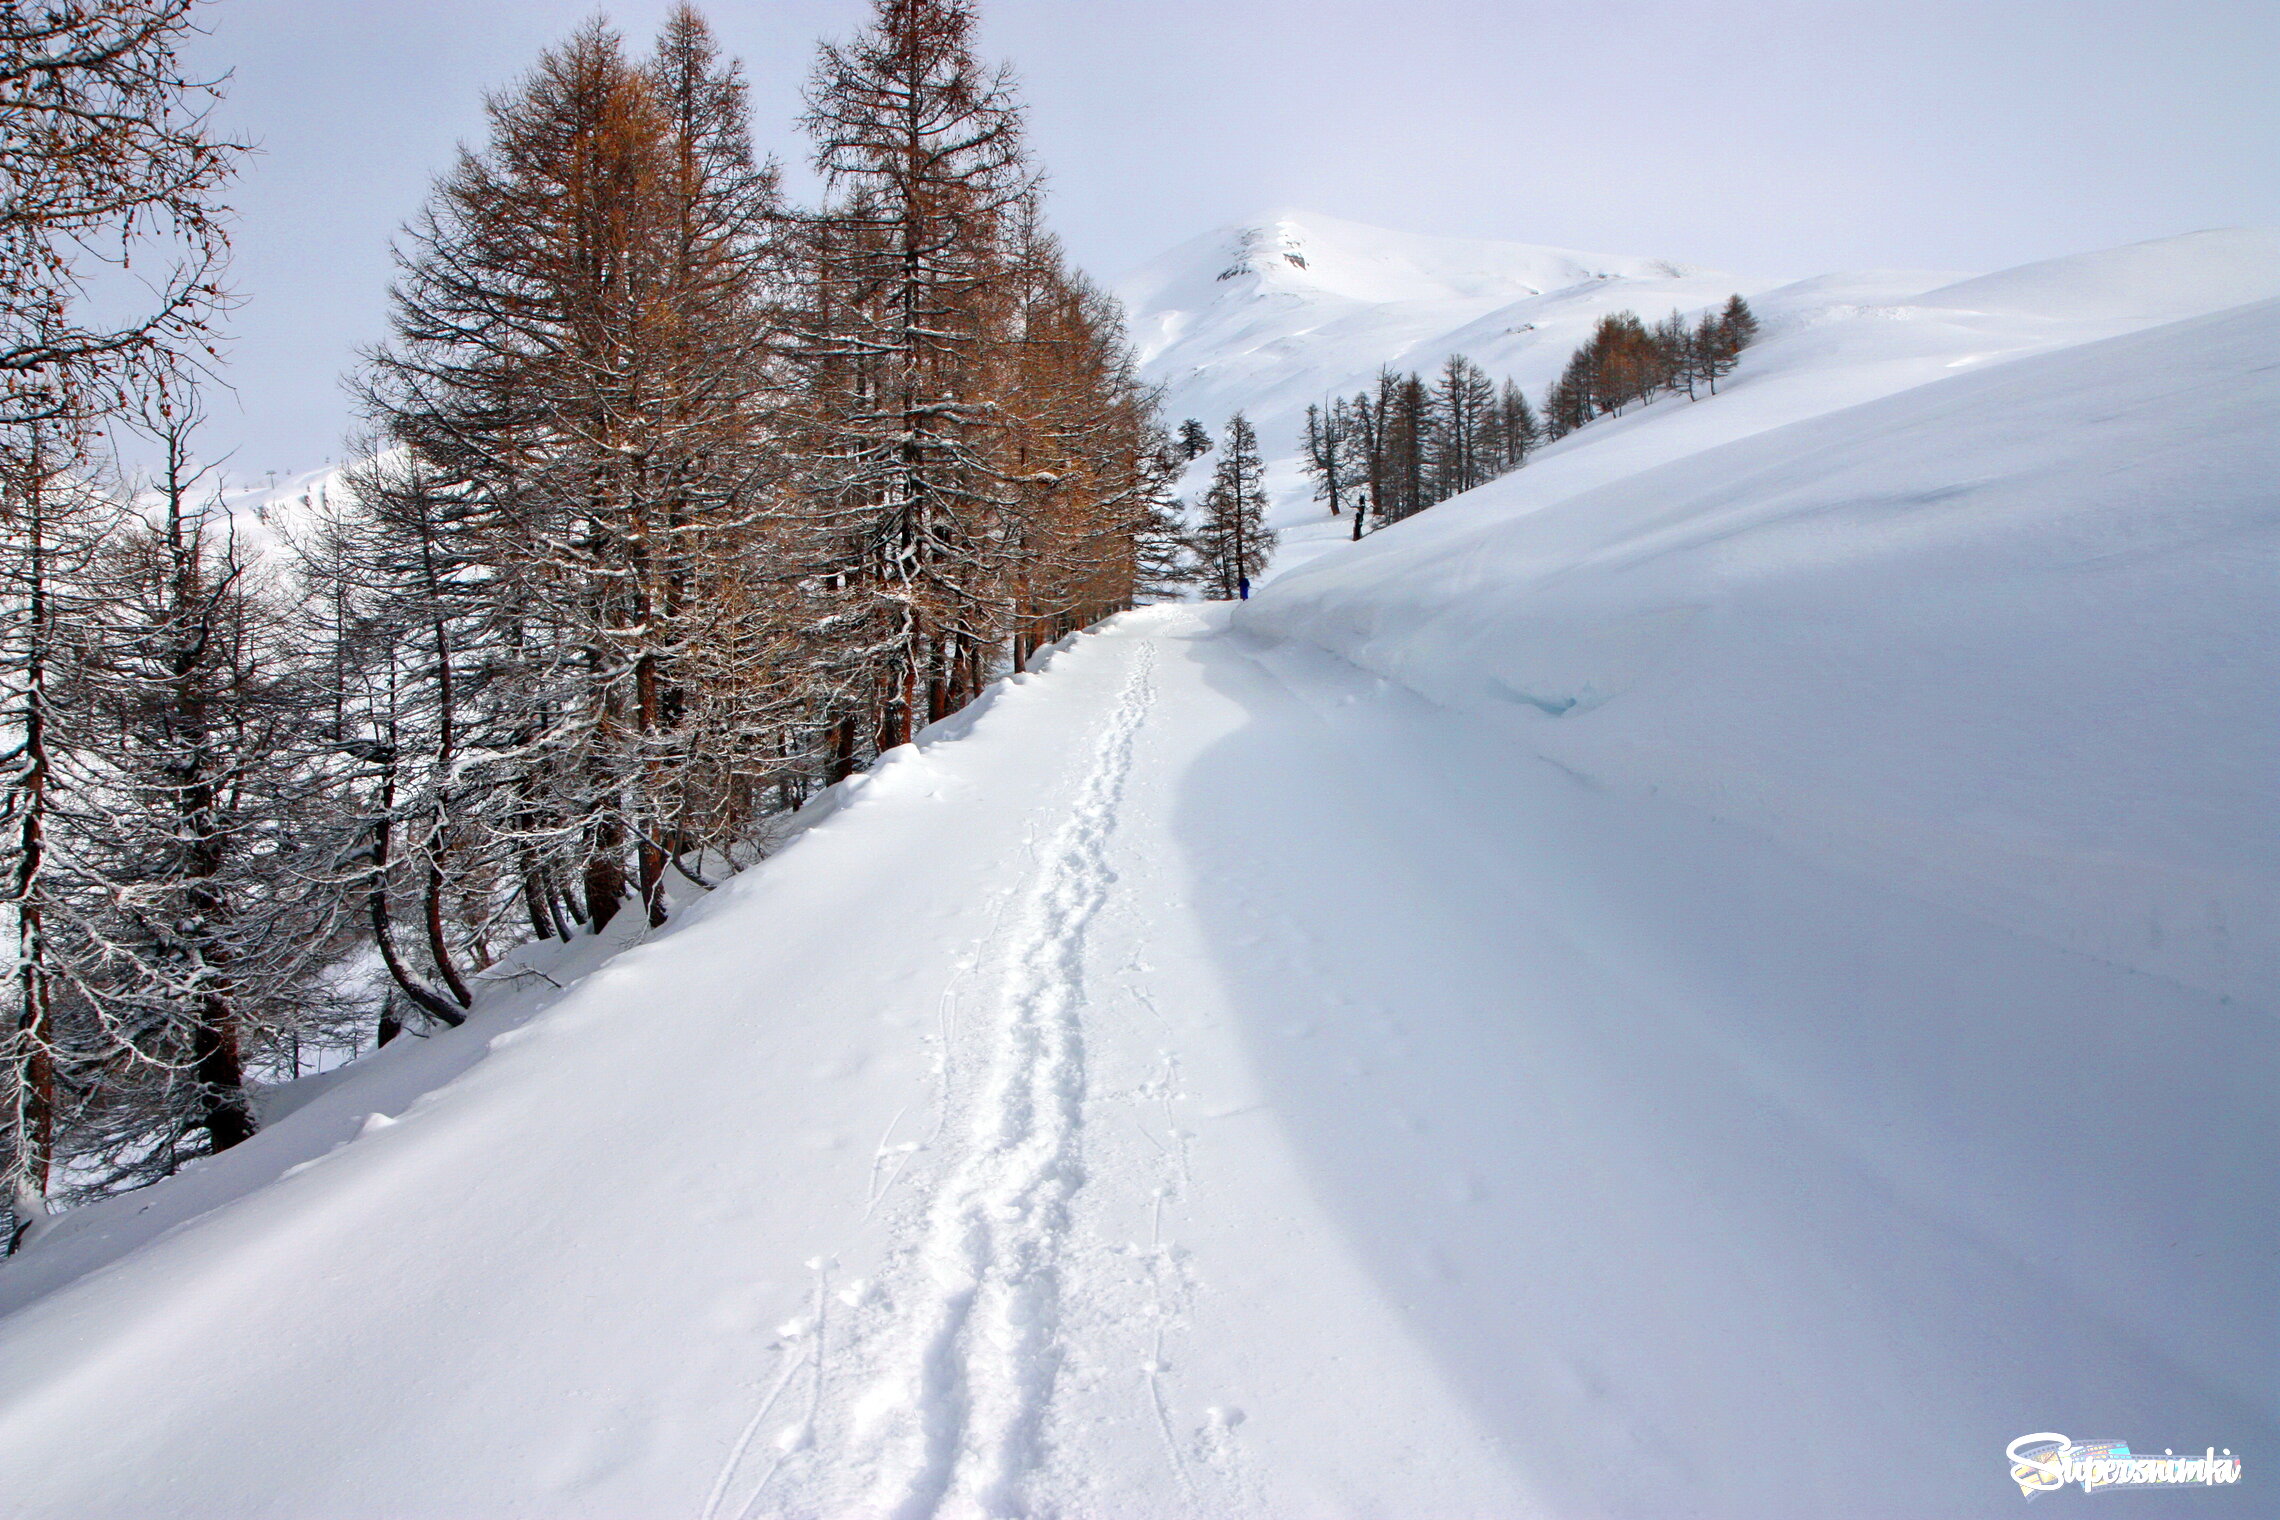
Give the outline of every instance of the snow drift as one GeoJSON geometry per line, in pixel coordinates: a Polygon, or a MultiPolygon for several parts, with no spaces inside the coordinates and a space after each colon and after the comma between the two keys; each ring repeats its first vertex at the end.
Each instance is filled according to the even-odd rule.
{"type": "Polygon", "coordinates": [[[1586,428],[1521,472],[1271,582],[1235,626],[1284,650],[1324,650],[1500,737],[1528,818],[1499,833],[1546,896],[1527,905],[1627,985],[1582,998],[1515,986],[1522,1007],[1549,999],[1626,1054],[1621,1076],[1578,1098],[1584,1062],[1563,1051],[1447,1107],[1478,1148],[1530,1151],[1504,1178],[1560,1236],[1551,1253],[1526,1229],[1445,1256],[1454,1283],[1418,1316],[1499,1429],[1525,1430],[1540,1473],[1581,1452],[1622,1475],[1563,1485],[1578,1513],[1993,1513],[1930,1453],[2000,1446],[2000,1428],[2139,1430],[2138,1447],[2261,1449],[2279,1436],[2280,1344],[2264,1329],[2279,1251],[2269,1198],[2280,1093],[2280,600],[2280,239],[2236,232],[2176,239],[1953,285],[1893,314],[1846,313],[1780,330],[1727,397],[1586,428]],[[1857,1490],[1754,1466],[1736,1452],[1800,1454],[1833,1439],[1866,1464],[1857,1490]],[[1782,423],[1817,378],[1833,395],[1892,386],[1892,395],[1782,423]],[[1611,1159],[1575,1161],[1576,1110],[1611,1159]],[[1611,1196],[1667,1213],[1656,1227],[1616,1218],[1611,1196]],[[1615,1285],[1576,1298],[1559,1279],[1604,1271],[1615,1285]],[[1511,1114],[1549,1102],[1569,1116],[1554,1124],[1511,1114]]]}
{"type": "MultiPolygon", "coordinates": [[[[2273,1006],[2280,979],[2280,881],[2274,876],[2280,741],[2280,620],[2272,593],[2280,455],[2280,302],[2264,302],[1925,384],[1839,413],[1761,431],[1764,391],[1797,387],[1802,365],[1776,341],[1753,382],[1706,404],[1602,425],[1523,471],[1279,582],[1241,626],[1311,641],[1449,705],[1503,704],[1532,715],[1531,745],[1611,784],[1658,788],[1955,893],[2007,925],[2185,984],[2273,1006]],[[1745,436],[1662,463],[1679,433],[1722,427],[1745,436]]],[[[2280,248],[2270,236],[2210,234],[1968,282],[1923,298],[1923,306],[2006,305],[2079,325],[2168,312],[2279,285],[2280,248]]]]}

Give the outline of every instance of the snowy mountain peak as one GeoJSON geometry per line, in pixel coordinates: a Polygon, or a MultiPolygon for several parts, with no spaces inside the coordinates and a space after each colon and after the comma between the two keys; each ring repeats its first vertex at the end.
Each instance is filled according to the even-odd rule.
{"type": "Polygon", "coordinates": [[[1278,295],[1378,304],[1390,301],[1520,299],[1596,280],[1628,278],[1677,279],[1696,272],[1666,259],[1596,254],[1543,245],[1408,234],[1299,209],[1281,209],[1192,239],[1137,270],[1120,287],[1128,305],[1134,312],[1187,311],[1278,295]]]}
{"type": "Polygon", "coordinates": [[[1235,236],[1235,260],[1217,277],[1223,282],[1244,276],[1278,273],[1283,264],[1303,271],[1311,267],[1303,251],[1303,240],[1298,226],[1290,222],[1278,222],[1270,226],[1239,229],[1235,236]]]}

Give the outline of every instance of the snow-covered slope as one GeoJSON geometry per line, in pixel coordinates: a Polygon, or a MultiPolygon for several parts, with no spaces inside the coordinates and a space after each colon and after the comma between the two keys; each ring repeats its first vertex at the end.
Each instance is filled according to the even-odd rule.
{"type": "MultiPolygon", "coordinates": [[[[1963,370],[2279,294],[2280,233],[2250,228],[2205,232],[2057,259],[1987,276],[1890,269],[1835,273],[1782,284],[1645,259],[1410,236],[1292,211],[1192,241],[1154,261],[1122,285],[1148,378],[1164,387],[1168,417],[1198,416],[1214,427],[1243,407],[1261,429],[1276,524],[1285,539],[1278,569],[1297,568],[1345,536],[1314,504],[1298,458],[1305,406],[1365,387],[1382,363],[1428,372],[1451,353],[1464,353],[1538,397],[1604,313],[1629,309],[1653,319],[1673,309],[1692,315],[1743,292],[1761,317],[1762,337],[1715,406],[1661,402],[1591,428],[1541,457],[1575,456],[1561,476],[1571,490],[1588,474],[1607,479],[1743,436],[1894,393],[1963,370]]],[[[1198,494],[1210,456],[1192,468],[1188,495],[1198,494]]]]}
{"type": "Polygon", "coordinates": [[[1629,308],[1657,317],[1674,308],[1695,311],[1769,284],[1652,258],[1601,255],[1533,245],[1415,236],[1296,210],[1280,211],[1185,242],[1118,282],[1146,377],[1165,387],[1168,418],[1197,417],[1216,430],[1235,409],[1247,410],[1271,455],[1291,454],[1306,405],[1368,387],[1382,364],[1429,372],[1452,353],[1466,353],[1499,377],[1517,378],[1534,393],[1548,383],[1602,314],[1629,308]]]}
{"type": "MultiPolygon", "coordinates": [[[[2272,794],[2280,687],[2280,239],[2205,233],[1981,278],[1840,275],[1762,293],[1769,334],[1715,401],[1660,404],[1578,432],[1508,479],[1277,576],[1253,603],[1128,614],[823,800],[791,846],[616,959],[488,996],[468,1025],[341,1075],[250,1143],[161,1188],[84,1211],[0,1274],[0,1516],[1189,1517],[1940,1517],[2014,1514],[2004,1444],[2033,1430],[2248,1457],[2243,1486],[2144,1503],[2219,1515],[2268,1509],[2258,1454],[2279,1450],[2280,854],[2272,794]]],[[[1575,268],[1641,289],[1690,277],[1581,256],[1277,235],[1227,264],[1185,254],[1162,268],[1158,309],[1221,325],[1229,366],[1259,366],[1259,415],[1408,321],[1435,343],[1575,268]],[[1338,307],[1352,347],[1303,319],[1338,307]]],[[[1157,357],[1220,370],[1197,326],[1168,325],[1157,357]]]]}
{"type": "MultiPolygon", "coordinates": [[[[1518,706],[1542,729],[1529,742],[1606,782],[1656,787],[1970,897],[1986,915],[2149,973],[2271,1006],[2280,984],[2280,881],[2274,877],[2280,762],[2280,618],[2274,596],[2280,401],[2269,356],[2280,349],[2280,304],[2269,300],[2137,333],[1960,372],[1872,403],[1761,431],[1764,396],[1816,374],[1776,340],[1773,373],[1714,401],[1580,435],[1527,469],[1283,580],[1245,625],[1306,638],[1448,704],[1518,706]],[[1738,441],[1702,448],[1723,421],[1738,441]]],[[[2001,306],[2074,331],[2280,289],[2280,247],[2272,238],[2209,234],[1972,281],[1922,298],[1922,309],[2001,306]]]]}
{"type": "MultiPolygon", "coordinates": [[[[2142,1431],[2137,1448],[2267,1445],[2280,1431],[2280,1346],[2263,1307],[2280,1283],[2270,1192],[2280,1114],[2280,799],[2280,236],[2226,231],[2061,260],[1948,286],[1900,307],[1780,323],[1727,396],[1578,433],[1523,472],[1275,580],[1235,620],[1250,635],[1331,654],[1503,734],[1509,766],[1545,779],[1539,822],[1580,814],[1637,823],[1629,843],[1524,823],[1511,837],[1575,901],[1545,908],[1660,1011],[1601,1031],[1632,1054],[1644,1144],[1611,1187],[1646,1209],[1643,1178],[1689,1176],[1720,1200],[1693,1232],[1639,1241],[1603,1202],[1527,1184],[1541,1216],[1560,1219],[1557,1267],[1463,1254],[1432,1317],[1498,1426],[1613,1462],[1644,1431],[1671,1465],[1659,1496],[1615,1504],[1617,1512],[1786,1513],[1796,1499],[1734,1501],[1728,1446],[1799,1454],[1843,1431],[1851,1450],[1930,1457],[1962,1438],[1990,1450],[1997,1426],[2142,1431]],[[1966,1394],[1949,1375],[1972,1359],[2007,1398],[1966,1394]],[[2027,1397],[2018,1359],[2076,1370],[2027,1397]],[[1617,1287],[1577,1294],[1562,1280],[1617,1262],[1617,1287]],[[1574,1407],[1543,1431],[1563,1388],[1614,1423],[1597,1430],[1574,1407]],[[1757,1149],[1788,1129],[1812,1157],[1757,1149]],[[1957,1400],[1945,1440],[1922,1406],[1957,1400]],[[1777,1379],[1738,1372],[1754,1356],[1782,1363],[1777,1379]]],[[[1870,1465],[1865,1514],[1963,1513],[1966,1500],[1870,1465]]],[[[1583,1483],[1570,1497],[1587,1513],[1620,1484],[1583,1483]]],[[[1520,1006],[1587,1003],[1515,987],[1520,1006]]]]}

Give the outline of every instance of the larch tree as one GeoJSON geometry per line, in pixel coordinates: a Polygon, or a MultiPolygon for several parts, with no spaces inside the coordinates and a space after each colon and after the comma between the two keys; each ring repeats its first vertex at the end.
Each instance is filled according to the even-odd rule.
{"type": "Polygon", "coordinates": [[[1738,361],[1741,352],[1757,339],[1759,322],[1744,298],[1736,292],[1718,313],[1703,315],[1695,331],[1693,347],[1695,362],[1713,394],[1718,380],[1730,373],[1738,361]]]}
{"type": "Polygon", "coordinates": [[[119,519],[116,501],[90,480],[69,433],[57,424],[29,420],[0,437],[0,528],[7,548],[0,567],[0,723],[6,726],[4,793],[0,793],[0,891],[14,966],[6,988],[6,1110],[0,1113],[0,1155],[8,1165],[8,1249],[49,1214],[50,1189],[77,1072],[104,1064],[124,1054],[83,995],[89,965],[83,915],[94,873],[83,832],[73,827],[84,761],[96,751],[97,736],[81,701],[89,686],[80,667],[101,647],[100,608],[88,570],[119,519]]]}
{"type": "Polygon", "coordinates": [[[1445,363],[1431,393],[1425,443],[1429,454],[1426,502],[1435,503],[1484,483],[1495,474],[1489,442],[1496,400],[1495,385],[1478,365],[1463,355],[1452,355],[1445,363]]]}
{"type": "Polygon", "coordinates": [[[1602,316],[1589,339],[1576,349],[1546,397],[1540,426],[1548,439],[1558,439],[1601,416],[1620,415],[1627,406],[1651,402],[1659,393],[1682,393],[1696,400],[1698,384],[1715,394],[1718,380],[1730,373],[1743,349],[1756,339],[1757,319],[1738,292],[1718,312],[1706,313],[1691,328],[1678,312],[1650,328],[1629,310],[1602,316]]]}
{"type": "Polygon", "coordinates": [[[64,421],[110,410],[181,356],[209,343],[214,312],[228,300],[221,278],[227,251],[226,212],[217,199],[244,150],[211,132],[208,115],[219,88],[187,71],[179,50],[198,29],[199,0],[0,0],[0,425],[64,421]],[[84,296],[96,266],[125,263],[140,252],[148,296],[137,309],[89,316],[84,296]]]}
{"type": "Polygon", "coordinates": [[[1387,368],[1379,374],[1376,403],[1381,421],[1381,447],[1384,457],[1384,473],[1378,498],[1378,526],[1382,529],[1430,506],[1428,464],[1432,398],[1424,381],[1416,374],[1402,375],[1387,368]]]}
{"type": "Polygon", "coordinates": [[[1309,404],[1303,440],[1304,465],[1314,482],[1315,499],[1325,501],[1333,517],[1340,515],[1354,475],[1349,421],[1342,401],[1334,400],[1326,406],[1309,404]]]}
{"type": "MultiPolygon", "coordinates": [[[[377,1037],[468,1019],[499,956],[519,941],[603,932],[631,902],[661,923],[674,873],[703,889],[710,864],[765,845],[769,820],[964,703],[1038,644],[1180,587],[1197,572],[1173,483],[1185,463],[1139,378],[1118,305],[1069,265],[1045,226],[1011,76],[976,59],[969,0],[879,0],[857,39],[822,49],[805,101],[827,203],[795,213],[750,142],[745,84],[693,8],[673,11],[647,59],[590,22],[487,103],[487,134],[461,153],[399,241],[389,340],[361,365],[362,460],[290,518],[277,559],[256,564],[189,454],[196,400],[183,359],[220,301],[218,188],[235,151],[206,136],[199,90],[173,61],[194,0],[0,0],[0,173],[0,711],[0,922],[14,957],[0,1012],[0,1152],[10,1241],[59,1197],[148,1180],[253,1133],[258,1085],[377,1015],[377,1037]],[[79,315],[82,262],[115,235],[121,257],[171,243],[151,311],[113,327],[79,315]],[[149,489],[113,487],[92,461],[105,417],[140,410],[169,463],[149,489]],[[368,953],[382,968],[377,1008],[339,978],[368,953]]],[[[1233,574],[1265,563],[1257,441],[1235,437],[1233,574]]]]}
{"type": "Polygon", "coordinates": [[[655,918],[661,906],[659,867],[691,850],[736,838],[753,817],[757,795],[782,779],[780,762],[810,694],[792,676],[797,575],[806,555],[778,442],[789,380],[779,298],[786,256],[777,170],[755,158],[745,84],[736,65],[723,62],[705,21],[685,4],[669,18],[647,71],[665,119],[668,168],[661,181],[667,250],[661,299],[658,451],[646,462],[655,499],[642,530],[649,581],[642,616],[653,632],[636,673],[636,703],[644,739],[642,894],[655,918]]]}
{"type": "Polygon", "coordinates": [[[843,548],[830,579],[838,604],[829,614],[833,638],[847,653],[841,750],[852,755],[855,723],[867,725],[879,750],[906,743],[938,700],[930,689],[994,641],[1003,518],[1010,493],[994,466],[993,337],[1002,315],[1009,235],[1036,182],[1025,156],[1023,114],[1009,70],[984,66],[973,50],[975,12],[970,0],[875,0],[870,24],[850,42],[822,47],[808,90],[805,124],[815,142],[815,163],[832,193],[812,243],[814,292],[804,344],[814,382],[810,390],[819,514],[843,548]]]}
{"type": "Polygon", "coordinates": [[[1388,461],[1384,445],[1383,413],[1373,392],[1362,391],[1347,400],[1344,406],[1352,468],[1350,487],[1353,494],[1352,538],[1359,542],[1369,525],[1374,509],[1382,519],[1382,504],[1387,481],[1388,461]]]}
{"type": "MultiPolygon", "coordinates": [[[[1010,229],[1005,329],[997,342],[995,458],[991,469],[1006,494],[1000,547],[1013,662],[1020,669],[1034,645],[1132,605],[1137,588],[1139,540],[1154,527],[1169,478],[1162,461],[1167,447],[1154,420],[1153,396],[1136,380],[1118,303],[1067,266],[1057,242],[1043,228],[1033,197],[1010,229]]],[[[929,677],[929,717],[940,717],[979,693],[995,629],[963,646],[963,661],[929,677]]]]}
{"type": "Polygon", "coordinates": [[[1214,442],[1208,430],[1199,419],[1189,418],[1180,423],[1177,436],[1177,445],[1183,462],[1190,462],[1212,451],[1214,442]]]}
{"type": "MultiPolygon", "coordinates": [[[[382,829],[427,812],[402,843],[423,860],[430,955],[455,1004],[465,989],[437,922],[450,875],[481,895],[520,895],[530,922],[559,928],[558,889],[572,881],[575,915],[602,929],[631,888],[654,924],[665,916],[665,873],[684,851],[734,830],[751,779],[710,763],[732,732],[755,763],[792,704],[749,668],[717,681],[726,650],[751,656],[787,641],[776,600],[746,581],[769,577],[783,472],[766,444],[778,392],[769,280],[777,257],[775,174],[751,155],[740,79],[717,59],[702,21],[685,9],[669,20],[655,60],[637,67],[612,32],[592,24],[543,58],[518,90],[493,99],[488,149],[464,155],[410,233],[395,298],[396,343],[372,355],[362,389],[384,451],[359,479],[371,520],[365,559],[390,586],[398,618],[424,631],[426,670],[398,672],[387,710],[427,714],[418,757],[384,742],[392,774],[372,782],[389,793],[431,776],[375,816],[382,829]]],[[[406,996],[433,1013],[417,979],[405,979],[406,996]]]]}
{"type": "Polygon", "coordinates": [[[1496,473],[1507,473],[1522,466],[1541,440],[1541,427],[1534,409],[1521,389],[1514,381],[1507,380],[1499,393],[1492,432],[1492,446],[1496,459],[1496,473]]]}

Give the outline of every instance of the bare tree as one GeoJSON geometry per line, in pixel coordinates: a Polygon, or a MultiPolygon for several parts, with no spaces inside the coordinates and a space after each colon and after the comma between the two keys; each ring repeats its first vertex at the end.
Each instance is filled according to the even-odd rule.
{"type": "Polygon", "coordinates": [[[1486,373],[1464,355],[1450,356],[1430,394],[1425,444],[1429,458],[1425,504],[1432,504],[1485,483],[1497,472],[1490,457],[1489,438],[1496,401],[1496,390],[1486,373]]]}
{"type": "Polygon", "coordinates": [[[233,172],[242,148],[212,136],[207,116],[218,85],[187,73],[178,50],[196,27],[196,0],[0,0],[0,425],[82,418],[113,406],[123,392],[209,339],[211,315],[226,299],[219,279],[227,249],[223,210],[213,198],[233,172]],[[89,282],[104,262],[121,265],[138,249],[162,270],[142,308],[96,317],[83,310],[89,282]]]}
{"type": "Polygon", "coordinates": [[[0,1160],[6,1164],[11,1222],[9,1243],[45,1216],[70,1068],[77,1062],[108,1060],[116,1051],[88,1044],[72,967],[79,962],[76,909],[84,902],[85,871],[62,813],[75,780],[68,763],[90,747],[73,696],[84,688],[76,669],[100,641],[86,570],[117,515],[115,501],[86,476],[76,451],[57,442],[58,425],[33,420],[0,439],[0,521],[6,547],[0,569],[0,729],[8,736],[0,782],[0,912],[5,912],[15,962],[7,993],[5,1040],[5,1112],[0,1114],[0,1160]]]}
{"type": "Polygon", "coordinates": [[[77,665],[92,752],[75,757],[79,784],[59,801],[94,887],[81,911],[84,973],[76,990],[122,1057],[82,1107],[75,1147],[89,1186],[101,1188],[169,1173],[199,1132],[204,1151],[227,1150],[255,1132],[250,1073],[302,1034],[320,1032],[329,1010],[315,974],[336,940],[338,900],[314,888],[318,786],[308,722],[319,695],[264,568],[249,554],[190,444],[200,418],[194,392],[177,386],[147,421],[165,456],[153,487],[106,540],[92,567],[101,643],[77,665]]]}
{"type": "Polygon", "coordinates": [[[1328,406],[1308,405],[1303,443],[1306,468],[1315,481],[1315,498],[1326,502],[1333,517],[1342,514],[1345,493],[1352,476],[1349,426],[1343,402],[1334,400],[1328,406]]]}

